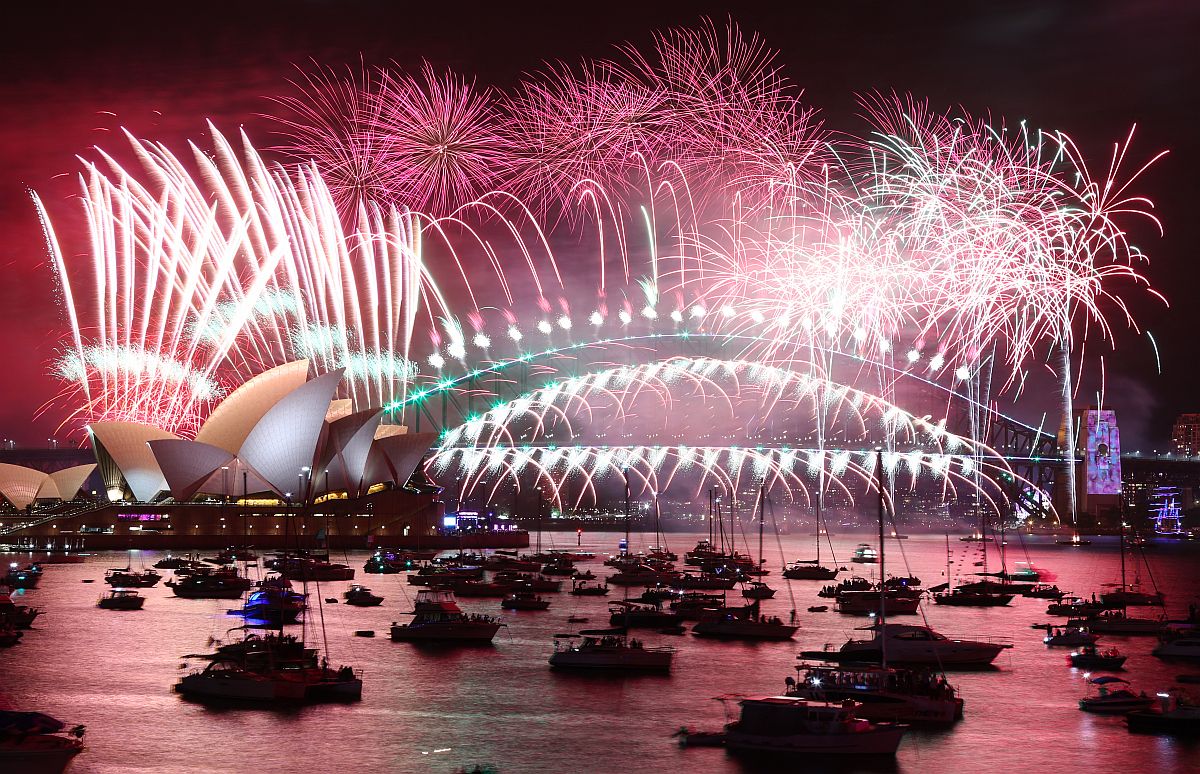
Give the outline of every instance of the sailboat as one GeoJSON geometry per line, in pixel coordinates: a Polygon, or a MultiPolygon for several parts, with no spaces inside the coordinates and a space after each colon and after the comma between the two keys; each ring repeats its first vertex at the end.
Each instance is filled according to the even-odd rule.
{"type": "MultiPolygon", "coordinates": [[[[1017,594],[1012,591],[1012,586],[1006,582],[1000,583],[986,579],[990,574],[987,568],[987,547],[986,540],[980,543],[983,552],[982,563],[984,580],[954,588],[950,570],[949,543],[947,537],[947,590],[933,595],[934,604],[953,606],[980,607],[1007,606],[1017,594]]],[[[986,523],[981,509],[980,512],[980,534],[986,537],[986,523]]],[[[1003,565],[1003,538],[999,541],[1002,565],[1001,578],[1006,577],[1007,573],[1003,565]]]]}
{"type": "Polygon", "coordinates": [[[1130,542],[1125,539],[1125,526],[1122,522],[1120,534],[1121,584],[1114,590],[1100,594],[1100,600],[1107,608],[1125,608],[1131,606],[1155,606],[1162,607],[1165,603],[1165,595],[1156,588],[1153,592],[1142,591],[1140,584],[1140,574],[1135,577],[1135,582],[1131,584],[1127,582],[1125,557],[1126,545],[1130,542]]]}
{"type": "Polygon", "coordinates": [[[1121,559],[1121,578],[1120,593],[1109,596],[1109,600],[1104,599],[1105,595],[1101,595],[1101,603],[1109,608],[1094,614],[1080,624],[1094,632],[1104,634],[1145,635],[1159,635],[1165,628],[1165,622],[1160,618],[1145,618],[1129,616],[1127,607],[1131,604],[1128,600],[1131,594],[1143,592],[1133,592],[1127,582],[1125,556],[1125,525],[1122,518],[1120,551],[1121,559]]]}
{"type": "MultiPolygon", "coordinates": [[[[174,687],[176,692],[187,698],[196,700],[245,701],[267,705],[286,703],[307,703],[333,701],[358,701],[362,693],[362,672],[349,666],[330,668],[327,658],[321,657],[318,649],[306,647],[302,638],[288,638],[283,633],[283,619],[278,624],[278,634],[270,637],[247,637],[233,647],[227,647],[210,656],[208,665],[183,677],[174,687]]],[[[285,546],[287,539],[286,525],[291,521],[288,514],[285,518],[285,546]]]]}
{"type": "MultiPolygon", "coordinates": [[[[845,663],[885,665],[889,662],[908,665],[976,667],[989,665],[1004,649],[1012,648],[1011,644],[1005,644],[948,638],[927,626],[885,623],[886,614],[877,616],[876,623],[863,629],[872,632],[871,639],[850,639],[838,650],[802,651],[801,658],[845,663]]],[[[884,492],[882,450],[877,450],[877,482],[879,498],[879,524],[881,550],[883,546],[884,492]]],[[[881,573],[885,565],[882,549],[880,555],[881,573]]],[[[881,598],[885,592],[885,586],[880,589],[881,598]]]]}
{"type": "MultiPolygon", "coordinates": [[[[839,571],[836,567],[828,568],[821,564],[821,543],[823,519],[824,466],[820,469],[816,506],[816,519],[815,540],[816,558],[812,560],[799,560],[786,567],[783,572],[783,577],[792,580],[832,580],[836,578],[839,571]]],[[[830,547],[832,555],[832,544],[830,547]]],[[[834,562],[836,566],[836,556],[834,562]]]]}
{"type": "MultiPolygon", "coordinates": [[[[724,607],[720,610],[704,615],[693,628],[693,635],[729,639],[768,640],[790,640],[799,627],[783,621],[779,618],[761,615],[758,598],[754,598],[753,603],[740,610],[724,607]]],[[[765,483],[760,487],[759,498],[760,528],[760,565],[762,553],[761,541],[765,507],[765,483]]]]}

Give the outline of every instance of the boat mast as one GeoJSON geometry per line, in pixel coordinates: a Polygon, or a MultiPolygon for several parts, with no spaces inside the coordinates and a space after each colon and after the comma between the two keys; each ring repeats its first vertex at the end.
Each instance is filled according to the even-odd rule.
{"type": "Polygon", "coordinates": [[[816,553],[816,565],[820,567],[820,549],[822,518],[823,495],[824,485],[824,459],[818,474],[818,489],[816,503],[816,527],[815,531],[816,553]]]}
{"type": "Polygon", "coordinates": [[[885,670],[887,666],[886,655],[886,638],[884,628],[886,599],[884,529],[885,500],[884,491],[883,466],[882,448],[878,446],[876,450],[877,458],[876,462],[877,472],[878,500],[879,555],[880,577],[880,609],[877,616],[877,621],[879,628],[879,637],[881,649],[881,665],[885,670]]]}
{"type": "Polygon", "coordinates": [[[765,479],[760,487],[759,510],[759,560],[758,569],[761,573],[764,564],[763,549],[763,538],[765,514],[765,479]]]}
{"type": "Polygon", "coordinates": [[[948,533],[945,534],[946,554],[946,566],[947,588],[947,592],[952,591],[953,585],[951,575],[951,559],[949,538],[948,533]]]}

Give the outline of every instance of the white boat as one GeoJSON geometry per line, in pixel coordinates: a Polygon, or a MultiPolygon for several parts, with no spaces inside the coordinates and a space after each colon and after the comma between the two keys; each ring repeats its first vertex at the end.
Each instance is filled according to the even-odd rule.
{"type": "Polygon", "coordinates": [[[670,647],[647,647],[636,639],[629,639],[623,630],[617,629],[606,632],[599,630],[579,635],[556,635],[554,645],[555,649],[549,660],[550,666],[555,669],[629,671],[648,671],[667,672],[671,668],[675,649],[670,647]],[[578,642],[574,641],[578,637],[583,638],[578,642]]]}
{"type": "Polygon", "coordinates": [[[1200,637],[1180,637],[1163,641],[1150,652],[1155,656],[1166,659],[1179,659],[1200,660],[1200,637]]]}
{"type": "Polygon", "coordinates": [[[728,749],[739,752],[793,756],[810,755],[869,756],[873,755],[894,756],[908,725],[885,723],[874,724],[855,715],[861,705],[853,701],[835,703],[819,702],[787,696],[742,698],[740,719],[725,726],[725,744],[728,749]]]}
{"type": "Polygon", "coordinates": [[[1137,710],[1147,709],[1155,703],[1155,699],[1145,694],[1136,694],[1130,689],[1128,681],[1112,676],[1103,676],[1090,679],[1089,684],[1096,686],[1096,692],[1080,700],[1079,704],[1080,710],[1100,714],[1124,714],[1137,710]]]}
{"type": "Polygon", "coordinates": [[[878,623],[864,629],[873,632],[870,639],[850,639],[837,651],[805,651],[801,655],[805,658],[842,662],[880,663],[883,653],[883,640],[886,640],[887,659],[890,663],[929,665],[939,667],[975,667],[988,665],[1005,649],[1012,648],[1011,644],[947,638],[929,627],[918,625],[885,623],[881,627],[878,623]]]}
{"type": "Polygon", "coordinates": [[[878,563],[878,551],[867,543],[860,543],[852,554],[851,561],[857,563],[878,563]]]}

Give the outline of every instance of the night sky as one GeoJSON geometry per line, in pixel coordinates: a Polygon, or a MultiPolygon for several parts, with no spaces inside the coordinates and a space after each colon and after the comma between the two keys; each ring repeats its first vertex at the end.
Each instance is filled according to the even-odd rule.
{"type": "Polygon", "coordinates": [[[893,89],[928,98],[936,109],[954,105],[1071,134],[1100,168],[1134,122],[1139,126],[1132,158],[1147,159],[1163,148],[1171,152],[1144,178],[1138,190],[1153,199],[1167,235],[1137,232],[1134,241],[1152,257],[1144,272],[1173,305],[1168,310],[1136,292],[1135,317],[1158,339],[1164,363],[1159,376],[1147,337],[1122,329],[1109,363],[1108,398],[1121,416],[1126,448],[1163,448],[1175,413],[1200,410],[1200,341],[1193,301],[1200,222],[1186,210],[1197,202],[1200,59],[1200,4],[1162,0],[1127,2],[789,3],[558,3],[551,5],[332,1],[168,4],[29,2],[7,12],[0,55],[0,311],[4,368],[0,372],[0,436],[31,445],[45,444],[64,417],[57,407],[34,417],[59,387],[46,371],[65,326],[37,219],[26,190],[35,188],[49,204],[65,244],[85,244],[71,232],[78,161],[93,145],[124,150],[118,127],[182,150],[186,138],[205,144],[207,118],[229,133],[243,125],[260,149],[271,145],[266,96],[287,92],[297,65],[431,61],[503,88],[545,60],[607,55],[617,43],[645,44],[653,30],[729,17],[782,52],[786,72],[835,129],[858,130],[854,93],[893,89]]]}

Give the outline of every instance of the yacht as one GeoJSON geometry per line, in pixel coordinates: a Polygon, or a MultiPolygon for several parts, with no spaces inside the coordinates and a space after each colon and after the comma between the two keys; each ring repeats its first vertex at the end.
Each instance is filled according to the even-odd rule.
{"type": "Polygon", "coordinates": [[[390,634],[392,640],[413,642],[436,641],[483,644],[490,643],[502,625],[496,617],[464,613],[457,604],[453,592],[443,590],[431,589],[418,592],[412,621],[407,624],[392,623],[390,634]]]}
{"type": "Polygon", "coordinates": [[[118,610],[139,610],[143,608],[145,600],[135,589],[112,589],[106,596],[99,598],[97,606],[103,609],[118,610]]]}
{"type": "Polygon", "coordinates": [[[783,577],[792,580],[832,580],[837,577],[839,570],[835,568],[828,568],[818,564],[804,561],[798,561],[787,566],[783,572],[783,577]]]}
{"type": "Polygon", "coordinates": [[[0,770],[17,773],[58,774],[65,771],[75,757],[85,749],[82,741],[84,726],[76,726],[68,731],[65,723],[42,713],[0,710],[0,770]]]}
{"type": "Polygon", "coordinates": [[[217,569],[201,568],[183,577],[178,577],[166,583],[177,597],[196,599],[216,598],[223,599],[238,599],[254,585],[250,579],[241,576],[235,568],[223,568],[217,569]]]}
{"type": "Polygon", "coordinates": [[[35,563],[28,565],[24,568],[20,568],[16,562],[11,562],[4,578],[0,579],[0,585],[6,586],[13,589],[31,589],[36,588],[42,576],[42,568],[35,563]]]}
{"type": "Polygon", "coordinates": [[[347,565],[334,563],[309,557],[281,557],[265,561],[266,567],[276,571],[289,580],[316,581],[342,581],[354,579],[355,571],[347,565]]]}
{"type": "Polygon", "coordinates": [[[505,597],[500,603],[501,609],[510,610],[540,611],[548,609],[550,602],[534,592],[526,590],[517,590],[505,597]]]}
{"type": "Polygon", "coordinates": [[[962,718],[964,701],[944,677],[928,669],[885,668],[861,666],[848,669],[802,663],[796,667],[797,679],[787,678],[788,695],[811,700],[836,702],[852,700],[861,704],[856,714],[866,720],[903,722],[926,725],[950,725],[962,718]]]}
{"type": "Polygon", "coordinates": [[[623,627],[607,630],[586,630],[577,635],[555,635],[554,652],[549,659],[550,667],[558,669],[668,672],[671,667],[675,649],[668,647],[648,647],[636,639],[629,639],[623,627]]]}
{"type": "Polygon", "coordinates": [[[1131,587],[1127,587],[1100,594],[1100,601],[1106,608],[1121,608],[1133,606],[1154,606],[1161,607],[1165,605],[1165,596],[1161,591],[1147,592],[1131,587]]]}
{"type": "Polygon", "coordinates": [[[1184,636],[1163,641],[1151,651],[1152,655],[1165,659],[1179,659],[1200,660],[1200,637],[1188,637],[1184,636]]]}
{"type": "Polygon", "coordinates": [[[759,581],[752,581],[744,585],[741,593],[744,598],[759,600],[762,599],[772,599],[775,595],[776,591],[766,584],[759,581]]]}
{"type": "Polygon", "coordinates": [[[926,626],[905,624],[877,623],[864,629],[872,632],[871,639],[851,639],[836,651],[806,651],[801,654],[804,658],[842,662],[880,663],[885,640],[888,663],[956,667],[980,667],[990,665],[1000,653],[1013,646],[1009,644],[967,640],[950,639],[926,626]]]}
{"type": "Polygon", "coordinates": [[[1100,638],[1096,634],[1089,632],[1086,628],[1074,627],[1068,627],[1061,629],[1051,629],[1043,640],[1046,645],[1053,647],[1074,647],[1094,644],[1100,638]]]}
{"type": "Polygon", "coordinates": [[[997,593],[989,591],[972,591],[960,587],[949,591],[933,595],[934,603],[941,605],[977,607],[988,607],[1007,606],[1016,595],[1011,593],[997,593]]]}
{"type": "Polygon", "coordinates": [[[725,747],[735,752],[782,755],[803,760],[812,755],[893,756],[908,728],[907,724],[873,723],[856,716],[861,705],[852,701],[830,703],[785,696],[769,696],[740,699],[741,714],[738,720],[726,725],[724,735],[725,747]]]}
{"type": "Polygon", "coordinates": [[[1127,658],[1114,648],[1102,651],[1098,650],[1094,644],[1088,644],[1071,653],[1068,657],[1068,661],[1073,667],[1092,670],[1120,670],[1127,658]]]}
{"type": "Polygon", "coordinates": [[[683,620],[678,612],[669,612],[662,610],[660,606],[640,604],[624,601],[610,601],[610,625],[615,626],[620,626],[628,628],[639,627],[658,628],[678,625],[683,620]]]}
{"type": "Polygon", "coordinates": [[[575,581],[569,594],[577,596],[606,596],[609,592],[607,585],[591,584],[580,581],[575,581]]]}
{"type": "Polygon", "coordinates": [[[242,614],[245,619],[254,621],[274,627],[297,622],[298,618],[307,608],[307,595],[293,591],[290,582],[282,578],[272,577],[262,581],[257,589],[250,593],[243,606],[242,614]]]}
{"type": "Polygon", "coordinates": [[[885,615],[916,614],[919,606],[921,592],[916,590],[898,589],[889,589],[881,593],[878,589],[858,591],[846,591],[838,593],[836,597],[838,612],[857,615],[873,615],[878,614],[882,603],[885,615]]]}
{"type": "Polygon", "coordinates": [[[1081,622],[1092,631],[1103,634],[1142,635],[1159,635],[1165,628],[1164,620],[1130,617],[1122,610],[1105,610],[1081,622]]]}

